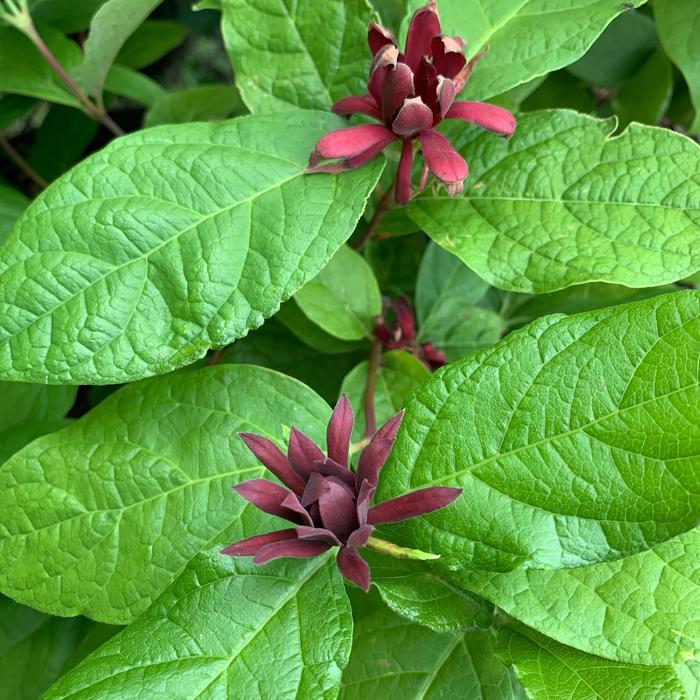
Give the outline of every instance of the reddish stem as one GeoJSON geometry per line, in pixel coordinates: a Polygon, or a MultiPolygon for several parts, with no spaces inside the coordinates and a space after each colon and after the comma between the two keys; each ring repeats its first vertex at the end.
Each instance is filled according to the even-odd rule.
{"type": "Polygon", "coordinates": [[[375,408],[375,398],[376,376],[381,362],[382,344],[380,340],[374,340],[371,351],[368,367],[368,373],[364,396],[365,428],[364,439],[368,440],[376,433],[377,427],[375,408]]]}

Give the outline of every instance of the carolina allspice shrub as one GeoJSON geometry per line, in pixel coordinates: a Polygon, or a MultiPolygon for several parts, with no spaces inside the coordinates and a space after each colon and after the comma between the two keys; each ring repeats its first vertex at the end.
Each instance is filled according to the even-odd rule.
{"type": "Polygon", "coordinates": [[[203,0],[192,8],[178,0],[0,1],[0,698],[14,699],[411,699],[694,700],[699,697],[700,539],[700,61],[700,7],[696,0],[531,0],[521,3],[448,0],[203,0]]]}

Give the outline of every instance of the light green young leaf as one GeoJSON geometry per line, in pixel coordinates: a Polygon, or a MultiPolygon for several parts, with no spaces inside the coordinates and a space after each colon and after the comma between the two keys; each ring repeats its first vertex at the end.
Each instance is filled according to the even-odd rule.
{"type": "Polygon", "coordinates": [[[463,632],[467,630],[489,629],[493,621],[493,604],[452,582],[450,573],[442,571],[431,563],[392,558],[366,550],[362,555],[370,565],[373,585],[378,589],[381,597],[388,607],[401,616],[438,632],[463,632]]]}
{"type": "Polygon", "coordinates": [[[21,214],[26,208],[30,200],[21,193],[0,180],[0,245],[3,244],[14,224],[21,214]]]}
{"type": "MultiPolygon", "coordinates": [[[[376,422],[378,426],[403,409],[412,391],[430,379],[430,372],[416,357],[404,351],[394,350],[383,354],[376,374],[374,402],[376,422]]],[[[367,382],[368,362],[364,361],[351,370],[343,381],[340,394],[347,394],[355,413],[354,440],[359,441],[362,437],[365,427],[365,415],[363,398],[367,382]]]]}
{"type": "Polygon", "coordinates": [[[125,624],[145,609],[202,548],[226,538],[243,512],[251,511],[230,487],[238,481],[263,476],[264,470],[238,437],[240,431],[252,431],[282,442],[284,426],[295,425],[318,441],[324,435],[330,409],[318,395],[295,380],[264,368],[239,365],[224,365],[164,377],[123,388],[64,431],[35,441],[0,467],[0,560],[14,562],[0,571],[0,589],[20,602],[50,613],[65,615],[83,614],[108,623],[125,624]]]}
{"type": "Polygon", "coordinates": [[[700,134],[700,15],[697,2],[693,0],[654,0],[654,13],[658,34],[665,51],[682,72],[688,85],[695,110],[695,119],[691,127],[691,132],[700,134]]]}
{"type": "Polygon", "coordinates": [[[482,698],[486,700],[512,700],[517,684],[494,653],[491,636],[485,632],[438,633],[399,617],[387,610],[380,610],[360,620],[356,625],[352,652],[343,676],[340,700],[379,698],[390,700],[436,700],[440,698],[482,698]]]}
{"type": "Polygon", "coordinates": [[[132,624],[61,679],[44,696],[46,700],[93,698],[120,700],[126,698],[189,700],[196,697],[260,699],[279,698],[309,698],[331,700],[337,697],[343,669],[350,655],[352,624],[350,605],[332,555],[299,561],[287,559],[259,567],[247,560],[224,557],[214,548],[200,554],[160,598],[132,624]]]}
{"type": "Polygon", "coordinates": [[[227,49],[236,72],[237,85],[246,106],[253,113],[284,111],[291,105],[311,109],[328,109],[333,102],[345,96],[365,92],[371,56],[367,44],[367,24],[375,14],[367,0],[232,0],[222,0],[222,29],[227,49]]]}
{"type": "Polygon", "coordinates": [[[513,667],[519,680],[531,698],[546,698],[550,700],[643,700],[693,700],[693,696],[686,695],[675,669],[671,666],[647,666],[617,663],[572,649],[520,625],[513,627],[505,627],[499,630],[497,652],[503,662],[513,667]]]}
{"type": "Polygon", "coordinates": [[[109,70],[126,41],[163,0],[108,0],[95,14],[91,21],[89,34],[84,46],[84,58],[73,74],[88,94],[96,97],[101,100],[105,80],[109,70]]]}
{"type": "MultiPolygon", "coordinates": [[[[13,27],[0,27],[0,92],[22,95],[74,107],[79,107],[78,101],[65,87],[29,39],[13,27]]],[[[44,27],[37,28],[46,44],[63,67],[70,72],[79,64],[81,55],[79,47],[56,30],[44,27]]]]}
{"type": "Polygon", "coordinates": [[[687,276],[700,268],[700,147],[689,138],[668,130],[632,124],[621,135],[610,138],[613,124],[561,109],[521,115],[515,137],[506,141],[459,124],[455,132],[471,168],[464,195],[451,199],[441,192],[416,199],[408,213],[437,243],[456,255],[483,278],[498,287],[508,290],[541,293],[591,281],[602,281],[636,287],[661,285],[687,276]]]}
{"type": "Polygon", "coordinates": [[[345,239],[349,237],[384,166],[381,158],[359,170],[337,176],[303,174],[309,154],[317,138],[340,123],[334,115],[295,111],[284,115],[243,118],[219,125],[195,124],[156,127],[118,139],[65,174],[35,200],[19,220],[5,246],[0,264],[0,377],[4,379],[72,383],[120,383],[171,370],[199,359],[211,346],[221,347],[240,337],[277,311],[279,305],[321,270],[345,239]]]}
{"type": "Polygon", "coordinates": [[[372,269],[362,256],[347,246],[342,246],[318,275],[299,290],[295,296],[295,301],[303,313],[313,322],[329,334],[343,340],[358,340],[371,337],[375,319],[381,314],[382,306],[380,290],[372,269]]]}
{"type": "Polygon", "coordinates": [[[163,94],[146,113],[144,119],[144,126],[154,126],[164,124],[184,123],[192,121],[218,121],[237,113],[244,113],[245,109],[233,84],[225,85],[202,85],[163,94]]]}
{"type": "Polygon", "coordinates": [[[641,553],[609,562],[558,570],[543,568],[517,569],[504,573],[468,571],[460,572],[461,584],[488,598],[510,615],[554,639],[589,653],[624,662],[640,664],[669,664],[697,659],[700,652],[700,571],[696,565],[700,554],[700,531],[695,529],[641,553]]]}
{"type": "MultiPolygon", "coordinates": [[[[470,58],[488,46],[488,54],[478,63],[465,92],[469,100],[483,100],[556,69],[566,66],[582,56],[609,23],[629,6],[640,6],[647,0],[633,0],[627,4],[616,0],[559,0],[554,4],[549,0],[438,0],[443,32],[450,35],[461,35],[467,42],[467,50],[470,58]]],[[[425,4],[425,0],[410,0],[410,10],[425,4]]],[[[409,13],[402,29],[405,34],[409,13]]]]}
{"type": "Polygon", "coordinates": [[[700,513],[698,454],[700,450],[700,293],[687,291],[664,295],[641,302],[568,317],[547,316],[510,335],[495,346],[441,370],[412,396],[393,453],[383,471],[377,501],[428,485],[455,485],[464,488],[464,495],[450,507],[393,529],[403,542],[444,555],[440,562],[451,568],[502,571],[535,566],[569,568],[622,559],[693,529],[700,513]]]}
{"type": "Polygon", "coordinates": [[[3,697],[13,700],[34,700],[67,670],[116,632],[118,628],[98,624],[83,618],[56,618],[18,604],[4,597],[0,597],[0,673],[3,697]]]}
{"type": "Polygon", "coordinates": [[[142,68],[150,65],[183,43],[187,35],[187,27],[179,22],[163,20],[147,20],[136,29],[125,41],[115,60],[119,64],[136,69],[142,68]]]}

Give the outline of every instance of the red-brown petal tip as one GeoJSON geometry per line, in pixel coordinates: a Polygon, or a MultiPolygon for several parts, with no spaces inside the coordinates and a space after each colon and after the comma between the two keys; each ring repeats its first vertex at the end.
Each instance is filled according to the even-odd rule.
{"type": "Polygon", "coordinates": [[[462,488],[440,487],[431,487],[406,494],[379,504],[370,509],[367,518],[368,523],[374,525],[397,522],[429,513],[447,506],[457,499],[462,493],[462,488]]]}
{"type": "Polygon", "coordinates": [[[370,587],[370,570],[367,564],[354,548],[345,547],[340,550],[336,561],[338,568],[343,576],[366,592],[368,592],[370,587]]]}

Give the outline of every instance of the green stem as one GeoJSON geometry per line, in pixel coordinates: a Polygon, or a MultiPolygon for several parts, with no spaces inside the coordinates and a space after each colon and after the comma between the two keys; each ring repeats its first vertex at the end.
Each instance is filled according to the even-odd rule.
{"type": "Polygon", "coordinates": [[[388,541],[372,536],[371,535],[366,546],[370,549],[379,553],[398,558],[404,558],[423,561],[427,561],[439,559],[440,555],[424,552],[419,550],[402,547],[388,541]]]}
{"type": "Polygon", "coordinates": [[[356,243],[354,247],[358,252],[362,250],[372,237],[387,212],[392,208],[393,202],[393,196],[394,186],[388,188],[378,203],[373,216],[362,238],[356,243]]]}

